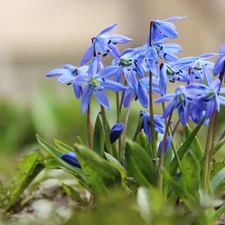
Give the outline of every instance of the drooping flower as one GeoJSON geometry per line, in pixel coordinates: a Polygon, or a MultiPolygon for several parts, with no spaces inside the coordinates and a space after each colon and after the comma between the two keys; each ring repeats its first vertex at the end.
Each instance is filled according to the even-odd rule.
{"type": "Polygon", "coordinates": [[[62,154],[60,157],[60,158],[69,164],[76,167],[81,168],[81,166],[79,162],[75,153],[73,152],[67,152],[69,153],[62,154]]]}
{"type": "Polygon", "coordinates": [[[62,67],[64,68],[57,68],[52,70],[45,75],[48,77],[58,76],[58,81],[61,83],[73,84],[73,86],[74,92],[78,100],[82,95],[82,91],[81,86],[77,85],[76,82],[74,82],[75,77],[79,75],[87,76],[88,66],[86,65],[80,67],[76,67],[70,64],[64,64],[62,67]]]}
{"type": "Polygon", "coordinates": [[[215,76],[216,75],[220,74],[223,70],[225,66],[225,43],[221,46],[220,51],[220,56],[215,63],[213,70],[215,76]]]}
{"type": "Polygon", "coordinates": [[[164,20],[156,20],[152,21],[153,23],[152,29],[152,33],[153,39],[158,35],[161,33],[167,35],[168,38],[177,38],[178,36],[177,30],[174,24],[169,21],[185,19],[187,17],[183,16],[173,16],[175,17],[170,17],[164,20]]]}
{"type": "Polygon", "coordinates": [[[171,101],[167,107],[165,109],[162,116],[164,117],[162,118],[167,118],[173,111],[176,107],[177,108],[180,120],[183,126],[185,126],[187,122],[188,118],[188,109],[190,105],[190,104],[194,104],[198,105],[200,104],[197,98],[193,92],[188,92],[186,87],[184,86],[180,86],[178,87],[177,87],[174,94],[167,94],[158,99],[153,102],[158,103],[160,103],[168,101],[171,101]]]}
{"type": "Polygon", "coordinates": [[[120,136],[121,135],[124,128],[124,124],[122,123],[118,123],[114,125],[111,129],[109,133],[110,142],[111,144],[115,142],[120,136]]]}
{"type": "Polygon", "coordinates": [[[94,56],[95,56],[99,53],[103,53],[103,57],[104,56],[107,54],[109,54],[115,57],[119,54],[119,52],[118,48],[114,45],[119,44],[124,44],[133,40],[125,36],[118,34],[110,34],[112,35],[106,34],[112,30],[119,24],[117,23],[114,24],[104,29],[96,36],[91,39],[92,40],[92,44],[87,50],[84,55],[82,60],[81,61],[81,65],[83,65],[87,62],[94,56]]]}
{"type": "MultiPolygon", "coordinates": [[[[139,117],[142,118],[143,118],[143,123],[141,125],[141,129],[143,129],[145,134],[146,134],[150,142],[152,142],[152,137],[150,123],[150,116],[149,112],[144,111],[140,111],[140,113],[139,117]]],[[[164,127],[164,120],[161,115],[154,115],[154,128],[156,132],[163,134],[165,130],[164,127]]]]}
{"type": "Polygon", "coordinates": [[[81,110],[83,114],[85,113],[88,107],[92,94],[96,97],[97,101],[103,106],[108,109],[110,109],[110,104],[108,99],[104,91],[105,90],[110,90],[115,92],[124,90],[127,88],[122,84],[106,79],[112,76],[116,73],[117,73],[119,69],[118,66],[108,66],[98,71],[98,61],[96,57],[95,56],[91,63],[88,70],[88,76],[84,75],[80,75],[75,77],[74,82],[79,85],[83,87],[84,87],[84,91],[81,102],[81,110]]]}

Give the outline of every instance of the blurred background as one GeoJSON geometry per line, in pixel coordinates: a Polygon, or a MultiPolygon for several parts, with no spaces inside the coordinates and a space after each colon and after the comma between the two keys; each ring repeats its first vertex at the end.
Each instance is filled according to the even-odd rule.
{"type": "MultiPolygon", "coordinates": [[[[24,154],[24,150],[29,152],[37,148],[35,134],[37,133],[49,141],[55,138],[72,145],[77,135],[86,140],[85,115],[81,114],[79,101],[75,99],[72,88],[65,85],[58,84],[55,78],[48,79],[44,76],[48,71],[59,67],[63,64],[68,63],[79,66],[81,58],[91,42],[90,38],[96,35],[104,28],[118,22],[119,26],[113,32],[125,35],[133,39],[131,45],[119,46],[121,50],[128,47],[136,47],[144,44],[148,33],[150,20],[167,18],[171,16],[187,16],[187,20],[175,21],[180,38],[171,41],[180,44],[185,52],[179,54],[180,57],[189,56],[197,56],[209,52],[218,52],[225,39],[225,0],[219,0],[159,0],[155,1],[151,0],[106,0],[82,0],[36,0],[5,1],[1,0],[0,5],[0,109],[0,171],[12,170],[9,161],[18,160],[18,153],[24,154]]],[[[140,105],[133,107],[131,117],[137,121],[140,105]]],[[[93,114],[97,113],[99,109],[93,108],[93,114]]],[[[132,123],[130,126],[136,127],[136,123],[132,123]]]]}

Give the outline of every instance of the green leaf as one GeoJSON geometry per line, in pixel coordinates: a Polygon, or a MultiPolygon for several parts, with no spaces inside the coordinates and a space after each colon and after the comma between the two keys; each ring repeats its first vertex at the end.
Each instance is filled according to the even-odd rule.
{"type": "Polygon", "coordinates": [[[73,200],[77,202],[82,202],[82,200],[80,196],[79,192],[78,192],[71,187],[63,183],[62,182],[62,187],[69,197],[73,200]]]}
{"type": "Polygon", "coordinates": [[[6,213],[10,208],[16,202],[18,198],[29,185],[33,180],[41,171],[44,167],[43,162],[43,155],[39,152],[35,152],[31,154],[24,156],[22,160],[18,163],[15,173],[15,177],[13,179],[12,183],[10,183],[10,187],[8,191],[9,198],[7,203],[4,207],[4,208],[3,212],[6,213]]]}
{"type": "Polygon", "coordinates": [[[190,210],[194,210],[197,205],[198,205],[198,201],[183,187],[171,177],[169,173],[164,169],[162,169],[162,173],[163,171],[165,181],[169,183],[169,184],[173,189],[177,195],[177,196],[181,198],[190,210]]]}
{"type": "MultiPolygon", "coordinates": [[[[189,148],[193,151],[197,159],[200,160],[202,158],[203,154],[202,148],[200,143],[197,137],[198,136],[195,136],[191,143],[189,148]]],[[[193,131],[192,130],[189,126],[188,123],[185,127],[184,134],[184,138],[185,140],[190,136],[193,131]]]]}
{"type": "Polygon", "coordinates": [[[149,155],[151,159],[153,159],[152,152],[152,145],[149,141],[148,137],[147,136],[142,129],[138,134],[136,139],[135,142],[140,145],[143,149],[145,149],[148,154],[149,155]]]}
{"type": "Polygon", "coordinates": [[[182,171],[181,172],[182,176],[180,181],[182,186],[183,186],[183,189],[186,189],[197,201],[199,198],[199,194],[200,176],[200,166],[198,161],[194,153],[190,150],[185,154],[181,162],[181,167],[182,171]]]}
{"type": "Polygon", "coordinates": [[[225,138],[223,139],[217,143],[214,147],[214,155],[216,153],[221,149],[225,142],[225,138]]]}
{"type": "Polygon", "coordinates": [[[211,183],[213,192],[214,192],[219,189],[220,185],[222,185],[225,180],[225,168],[221,169],[211,180],[211,183]]]}
{"type": "Polygon", "coordinates": [[[99,114],[98,114],[96,118],[95,127],[94,125],[93,140],[93,150],[102,157],[104,156],[105,141],[103,125],[102,124],[99,114]]]}
{"type": "Polygon", "coordinates": [[[70,152],[74,152],[74,149],[66,144],[60,141],[55,139],[54,142],[55,144],[61,152],[65,153],[70,152]]]}
{"type": "Polygon", "coordinates": [[[81,169],[73,166],[69,164],[60,158],[63,152],[61,152],[56,148],[45,141],[39,136],[37,134],[36,136],[39,143],[47,153],[51,156],[58,162],[62,165],[62,169],[66,168],[66,171],[69,172],[81,182],[86,188],[90,189],[89,182],[87,178],[81,169]]]}
{"type": "Polygon", "coordinates": [[[157,172],[153,161],[148,154],[140,145],[136,143],[131,141],[127,141],[125,151],[125,159],[128,170],[130,172],[140,185],[147,186],[152,185],[156,185],[156,180],[157,172]]]}
{"type": "Polygon", "coordinates": [[[88,178],[90,182],[95,193],[99,193],[104,192],[109,193],[109,192],[108,188],[114,186],[121,185],[121,177],[120,173],[117,169],[104,159],[101,157],[96,153],[90,149],[82,145],[75,144],[75,151],[77,155],[79,161],[81,165],[82,169],[88,178]]]}
{"type": "MultiPolygon", "coordinates": [[[[203,123],[205,119],[205,116],[201,121],[195,128],[192,132],[187,138],[183,144],[181,146],[178,151],[178,155],[180,160],[181,160],[191,144],[197,134],[203,123]]],[[[171,163],[170,170],[170,174],[173,176],[176,171],[178,167],[178,163],[176,159],[177,158],[174,158],[171,163]]]]}

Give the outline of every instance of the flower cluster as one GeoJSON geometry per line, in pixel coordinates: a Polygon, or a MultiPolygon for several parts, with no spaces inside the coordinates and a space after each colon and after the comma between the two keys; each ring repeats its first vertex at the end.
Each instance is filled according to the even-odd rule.
{"type": "MultiPolygon", "coordinates": [[[[225,88],[221,88],[222,79],[224,72],[225,52],[224,54],[225,45],[221,46],[220,54],[214,53],[209,53],[198,56],[185,57],[179,59],[176,53],[182,52],[182,47],[174,43],[165,43],[165,39],[173,39],[178,37],[177,29],[171,21],[184,19],[187,18],[178,16],[162,20],[157,20],[151,21],[151,28],[146,43],[139,47],[126,49],[120,53],[117,44],[125,44],[133,40],[120,34],[109,34],[118,24],[116,23],[104,29],[97,35],[91,39],[91,45],[86,51],[82,59],[79,68],[69,64],[63,65],[63,68],[54,69],[45,75],[48,77],[58,76],[58,81],[62,83],[72,84],[77,99],[81,98],[81,110],[83,114],[87,111],[92,95],[94,95],[100,105],[110,110],[110,103],[105,91],[122,92],[120,102],[125,108],[130,106],[132,100],[138,100],[143,108],[148,108],[150,104],[154,104],[150,100],[150,95],[155,94],[159,94],[162,96],[154,101],[154,103],[160,103],[169,102],[161,116],[154,115],[155,132],[159,133],[163,133],[164,127],[161,123],[162,119],[166,119],[176,108],[178,112],[180,122],[185,126],[189,120],[199,123],[205,115],[205,125],[214,111],[220,111],[220,104],[225,104],[225,97],[220,95],[225,93],[225,88]],[[167,82],[175,82],[182,83],[176,88],[175,93],[167,94],[167,82]],[[113,58],[112,63],[108,66],[104,66],[103,60],[108,54],[113,58]],[[214,63],[208,60],[214,56],[219,56],[218,60],[214,63]],[[216,75],[220,74],[220,77],[213,80],[213,73],[216,75]]],[[[142,112],[140,116],[144,116],[143,128],[151,143],[152,140],[149,122],[150,115],[142,112]]],[[[121,108],[116,111],[121,112],[121,108]]]]}

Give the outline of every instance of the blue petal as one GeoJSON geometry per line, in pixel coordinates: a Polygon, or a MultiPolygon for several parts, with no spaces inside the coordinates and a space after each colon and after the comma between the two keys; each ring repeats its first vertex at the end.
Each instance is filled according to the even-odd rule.
{"type": "Polygon", "coordinates": [[[74,83],[80,86],[85,86],[89,84],[89,82],[90,78],[86,75],[79,75],[74,78],[74,83]]]}
{"type": "Polygon", "coordinates": [[[101,82],[101,86],[105,87],[104,88],[104,89],[113,91],[118,92],[116,91],[121,91],[126,90],[126,86],[123,85],[114,81],[108,80],[103,80],[105,81],[101,82]]]}
{"type": "Polygon", "coordinates": [[[177,106],[176,102],[174,101],[172,101],[165,109],[163,113],[163,118],[167,118],[173,111],[177,106]]]}
{"type": "Polygon", "coordinates": [[[160,98],[155,100],[154,103],[160,103],[173,100],[175,98],[176,94],[168,94],[160,98]]]}
{"type": "Polygon", "coordinates": [[[87,86],[84,91],[84,92],[81,102],[81,109],[83,115],[86,111],[90,102],[91,97],[93,92],[93,89],[88,86],[87,86]]]}
{"type": "Polygon", "coordinates": [[[105,91],[95,91],[93,92],[96,98],[101,105],[108,109],[110,109],[110,104],[108,99],[105,93],[103,92],[105,91]]]}
{"type": "Polygon", "coordinates": [[[225,55],[225,43],[221,46],[220,51],[220,55],[222,55],[220,56],[225,55]]]}
{"type": "Polygon", "coordinates": [[[182,52],[183,50],[181,46],[177,44],[173,43],[167,43],[162,45],[163,47],[164,52],[169,52],[173,53],[182,52]]]}
{"type": "Polygon", "coordinates": [[[61,83],[67,83],[72,81],[73,79],[74,81],[75,75],[76,74],[74,74],[69,71],[66,73],[65,73],[58,78],[58,81],[61,83]]]}
{"type": "Polygon", "coordinates": [[[69,164],[76,167],[81,168],[80,164],[77,159],[76,154],[73,152],[69,152],[65,154],[62,154],[60,157],[60,158],[69,164]]]}
{"type": "Polygon", "coordinates": [[[46,76],[48,77],[57,76],[61,76],[63,74],[68,72],[68,69],[58,68],[56,69],[54,69],[47,73],[46,76]]]}
{"type": "Polygon", "coordinates": [[[70,64],[65,64],[61,66],[64,68],[72,71],[73,71],[77,68],[76,67],[70,64]]]}
{"type": "Polygon", "coordinates": [[[114,24],[102,30],[98,35],[101,35],[111,31],[119,24],[117,23],[114,24]]]}
{"type": "Polygon", "coordinates": [[[122,123],[118,123],[114,125],[111,129],[109,133],[110,141],[111,145],[113,143],[120,137],[122,132],[124,128],[124,124],[122,123]]]}
{"type": "MultiPolygon", "coordinates": [[[[171,136],[167,136],[166,138],[166,142],[165,146],[164,155],[165,156],[169,149],[171,145],[172,139],[172,137],[171,136]]],[[[162,140],[159,145],[158,147],[158,151],[157,156],[160,157],[162,149],[163,140],[162,140]]]]}
{"type": "Polygon", "coordinates": [[[139,101],[143,107],[147,108],[149,104],[149,95],[147,90],[140,82],[139,84],[138,93],[138,97],[139,101]]]}
{"type": "Polygon", "coordinates": [[[212,86],[213,79],[212,81],[212,76],[210,72],[209,68],[203,65],[202,64],[202,68],[206,78],[208,86],[212,87],[210,86],[212,86]]]}
{"type": "Polygon", "coordinates": [[[185,16],[172,16],[174,17],[170,17],[164,20],[162,20],[166,22],[174,20],[180,20],[188,18],[185,16]]]}
{"type": "Polygon", "coordinates": [[[107,48],[107,41],[104,39],[100,37],[96,37],[95,41],[94,39],[95,49],[96,51],[101,53],[106,52],[107,48]]]}
{"type": "Polygon", "coordinates": [[[138,82],[134,72],[130,71],[128,71],[125,73],[125,77],[129,85],[129,86],[133,88],[135,92],[138,92],[138,82]]]}
{"type": "Polygon", "coordinates": [[[225,63],[225,55],[221,57],[219,57],[219,58],[215,63],[213,71],[215,76],[216,75],[217,75],[221,73],[224,67],[225,63]]]}
{"type": "Polygon", "coordinates": [[[91,59],[94,55],[94,44],[92,44],[86,51],[81,61],[81,66],[82,66],[91,59]]]}
{"type": "Polygon", "coordinates": [[[123,35],[117,34],[113,34],[109,35],[103,35],[100,37],[105,38],[108,40],[111,40],[114,45],[114,43],[119,44],[125,44],[132,41],[133,40],[123,35]]]}
{"type": "Polygon", "coordinates": [[[91,62],[89,66],[88,73],[89,77],[93,78],[94,76],[95,78],[98,68],[98,61],[96,57],[94,57],[94,58],[91,62]]]}
{"type": "Polygon", "coordinates": [[[77,85],[73,82],[73,88],[76,98],[79,99],[82,95],[82,87],[77,85]]]}
{"type": "Polygon", "coordinates": [[[178,36],[178,35],[175,25],[170,22],[162,22],[158,20],[155,20],[155,24],[156,24],[160,31],[168,36],[168,38],[177,38],[178,36]]]}
{"type": "Polygon", "coordinates": [[[97,75],[96,74],[95,78],[101,78],[103,77],[105,79],[110,77],[116,74],[120,69],[120,67],[118,66],[109,66],[105,67],[99,71],[97,75]]]}
{"type": "Polygon", "coordinates": [[[134,92],[132,88],[130,87],[128,87],[124,93],[124,95],[123,104],[125,108],[129,106],[129,104],[132,100],[134,97],[134,92]]]}

